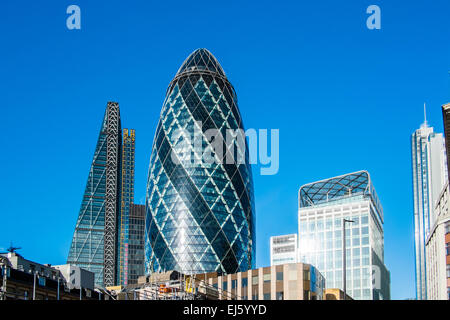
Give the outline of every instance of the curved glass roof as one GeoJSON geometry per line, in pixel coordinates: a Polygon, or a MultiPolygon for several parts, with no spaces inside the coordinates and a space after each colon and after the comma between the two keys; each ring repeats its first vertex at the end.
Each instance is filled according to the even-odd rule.
{"type": "Polygon", "coordinates": [[[376,206],[382,222],[383,222],[383,211],[379,200],[371,181],[369,173],[366,170],[355,172],[303,185],[299,191],[299,208],[316,206],[317,205],[329,204],[331,202],[360,195],[372,197],[375,206],[376,206]]]}
{"type": "Polygon", "coordinates": [[[225,73],[217,60],[212,54],[211,52],[204,48],[200,48],[191,53],[188,57],[183,63],[177,73],[177,75],[185,72],[196,71],[205,71],[205,70],[213,72],[225,77],[225,73]]]}

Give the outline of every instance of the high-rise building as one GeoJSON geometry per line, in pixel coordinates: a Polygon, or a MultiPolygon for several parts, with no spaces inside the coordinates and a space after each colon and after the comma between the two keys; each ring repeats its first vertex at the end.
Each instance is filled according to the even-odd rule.
{"type": "Polygon", "coordinates": [[[121,209],[118,218],[118,276],[117,281],[119,285],[127,285],[129,276],[130,226],[130,206],[134,201],[134,177],[135,155],[135,130],[131,129],[123,129],[123,137],[121,183],[121,209]]]}
{"type": "Polygon", "coordinates": [[[415,270],[416,292],[416,299],[423,300],[427,299],[426,276],[426,260],[425,243],[435,219],[434,211],[434,207],[438,198],[447,179],[447,168],[443,134],[433,132],[433,127],[429,127],[426,120],[425,120],[421,127],[414,132],[411,138],[413,183],[414,205],[415,245],[415,270]]]}
{"type": "Polygon", "coordinates": [[[215,57],[207,49],[197,49],[186,59],[169,85],[156,131],[150,161],[146,200],[146,273],[168,270],[176,270],[185,274],[194,274],[214,271],[232,273],[251,269],[254,264],[255,244],[255,224],[252,173],[249,163],[247,143],[244,138],[244,148],[240,148],[236,143],[218,143],[224,147],[224,155],[235,154],[235,148],[245,161],[227,161],[215,151],[214,162],[203,161],[200,152],[207,150],[216,150],[217,138],[213,143],[207,133],[214,129],[219,130],[223,138],[229,130],[237,131],[245,129],[238,109],[236,93],[215,57]],[[186,161],[186,157],[193,156],[194,161],[186,161]],[[193,145],[187,141],[194,141],[193,145]]]}
{"type": "Polygon", "coordinates": [[[384,253],[383,210],[367,171],[360,171],[303,185],[299,191],[299,261],[315,265],[326,278],[326,288],[338,288],[343,290],[343,219],[352,220],[352,223],[346,223],[345,243],[346,251],[346,280],[347,294],[357,300],[390,300],[390,275],[384,263],[384,253]]]}
{"type": "Polygon", "coordinates": [[[450,197],[449,184],[447,182],[437,201],[435,208],[436,218],[426,242],[427,293],[427,300],[450,300],[450,213],[449,206],[450,197]]]}
{"type": "Polygon", "coordinates": [[[287,234],[289,235],[273,236],[270,239],[270,256],[271,266],[284,264],[291,263],[298,263],[298,245],[297,234],[287,234]]]}
{"type": "Polygon", "coordinates": [[[128,273],[127,284],[136,284],[139,277],[145,275],[145,256],[144,249],[145,211],[145,205],[131,204],[129,209],[128,236],[128,273]]]}
{"type": "Polygon", "coordinates": [[[119,104],[115,102],[108,102],[94,154],[85,189],[68,257],[67,263],[75,265],[95,273],[95,282],[97,286],[105,287],[115,285],[116,279],[117,247],[117,219],[120,209],[121,166],[122,140],[119,104]]]}
{"type": "MultiPolygon", "coordinates": [[[[450,141],[450,103],[447,103],[442,106],[443,119],[444,125],[444,129],[445,141],[450,141]]],[[[450,172],[450,161],[448,161],[448,157],[450,154],[450,143],[445,143],[446,147],[446,152],[447,170],[447,174],[449,174],[450,172]]],[[[450,181],[449,177],[447,175],[446,180],[446,182],[450,181]]]]}

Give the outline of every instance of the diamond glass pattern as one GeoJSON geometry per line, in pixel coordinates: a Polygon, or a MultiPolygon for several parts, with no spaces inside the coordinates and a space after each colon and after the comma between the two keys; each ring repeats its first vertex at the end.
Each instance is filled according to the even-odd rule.
{"type": "MultiPolygon", "coordinates": [[[[196,127],[204,135],[207,129],[218,129],[225,138],[227,129],[244,129],[242,121],[237,105],[237,98],[233,88],[215,57],[207,49],[198,49],[187,58],[170,84],[166,94],[155,136],[150,162],[147,189],[145,243],[147,273],[174,270],[189,274],[217,271],[217,272],[232,273],[248,270],[254,266],[255,240],[254,226],[255,222],[252,174],[248,158],[248,148],[245,144],[245,162],[241,164],[214,163],[210,164],[202,163],[188,164],[184,162],[177,164],[172,161],[171,152],[182,138],[174,136],[178,130],[185,129],[193,136],[196,122],[201,121],[202,128],[196,127]]],[[[202,146],[203,150],[210,144],[204,136],[202,146]]],[[[185,145],[186,151],[194,153],[193,146],[185,145]]]]}

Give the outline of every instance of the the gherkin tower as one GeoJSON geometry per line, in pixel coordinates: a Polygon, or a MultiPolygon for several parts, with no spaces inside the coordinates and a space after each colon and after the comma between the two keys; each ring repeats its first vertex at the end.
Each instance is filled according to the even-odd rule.
{"type": "MultiPolygon", "coordinates": [[[[188,274],[195,274],[214,271],[232,273],[248,270],[254,266],[255,248],[255,220],[252,175],[248,157],[248,148],[244,139],[243,157],[245,161],[216,161],[212,164],[201,161],[180,161],[179,152],[173,157],[173,151],[183,138],[178,132],[186,132],[195,140],[195,135],[199,133],[201,141],[200,147],[203,151],[212,145],[206,134],[208,129],[218,129],[225,140],[226,131],[244,129],[237,103],[236,93],[215,57],[207,49],[198,49],[187,58],[169,85],[155,135],[150,161],[146,200],[146,222],[145,235],[146,273],[175,270],[188,274]]],[[[184,154],[198,154],[198,145],[186,143],[182,145],[184,154]]],[[[224,143],[224,154],[231,151],[237,145],[224,143]]]]}

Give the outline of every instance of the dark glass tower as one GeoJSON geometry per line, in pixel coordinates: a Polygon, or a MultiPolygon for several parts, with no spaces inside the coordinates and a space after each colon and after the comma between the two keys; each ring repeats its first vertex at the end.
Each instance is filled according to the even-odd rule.
{"type": "Polygon", "coordinates": [[[69,253],[67,263],[79,266],[95,273],[95,282],[97,286],[105,287],[115,285],[117,244],[116,224],[118,213],[120,209],[121,163],[121,144],[122,140],[120,114],[118,103],[108,102],[90,170],[69,253]]]}
{"type": "MultiPolygon", "coordinates": [[[[176,131],[183,130],[195,139],[195,132],[200,132],[202,150],[212,145],[204,133],[209,129],[219,129],[225,139],[227,129],[233,130],[244,129],[241,117],[238,109],[235,91],[215,57],[207,49],[198,49],[187,58],[169,85],[157,128],[151,155],[147,188],[145,241],[147,273],[169,270],[175,270],[188,274],[210,272],[214,271],[232,273],[248,270],[254,266],[255,240],[255,223],[252,174],[248,159],[248,150],[245,140],[244,163],[222,161],[210,164],[199,162],[178,162],[173,160],[171,154],[179,139],[176,131]]],[[[194,154],[198,151],[191,145],[185,144],[185,152],[194,154]]],[[[225,151],[230,152],[236,145],[224,145],[225,151]]]]}
{"type": "Polygon", "coordinates": [[[134,177],[135,155],[135,129],[123,129],[123,137],[121,183],[121,210],[118,219],[118,279],[118,285],[128,285],[130,242],[130,206],[134,201],[134,177]]]}
{"type": "Polygon", "coordinates": [[[127,280],[128,284],[136,284],[139,276],[143,276],[145,274],[144,263],[145,260],[144,247],[145,213],[145,205],[131,204],[129,210],[129,227],[128,250],[128,275],[127,280]]]}

